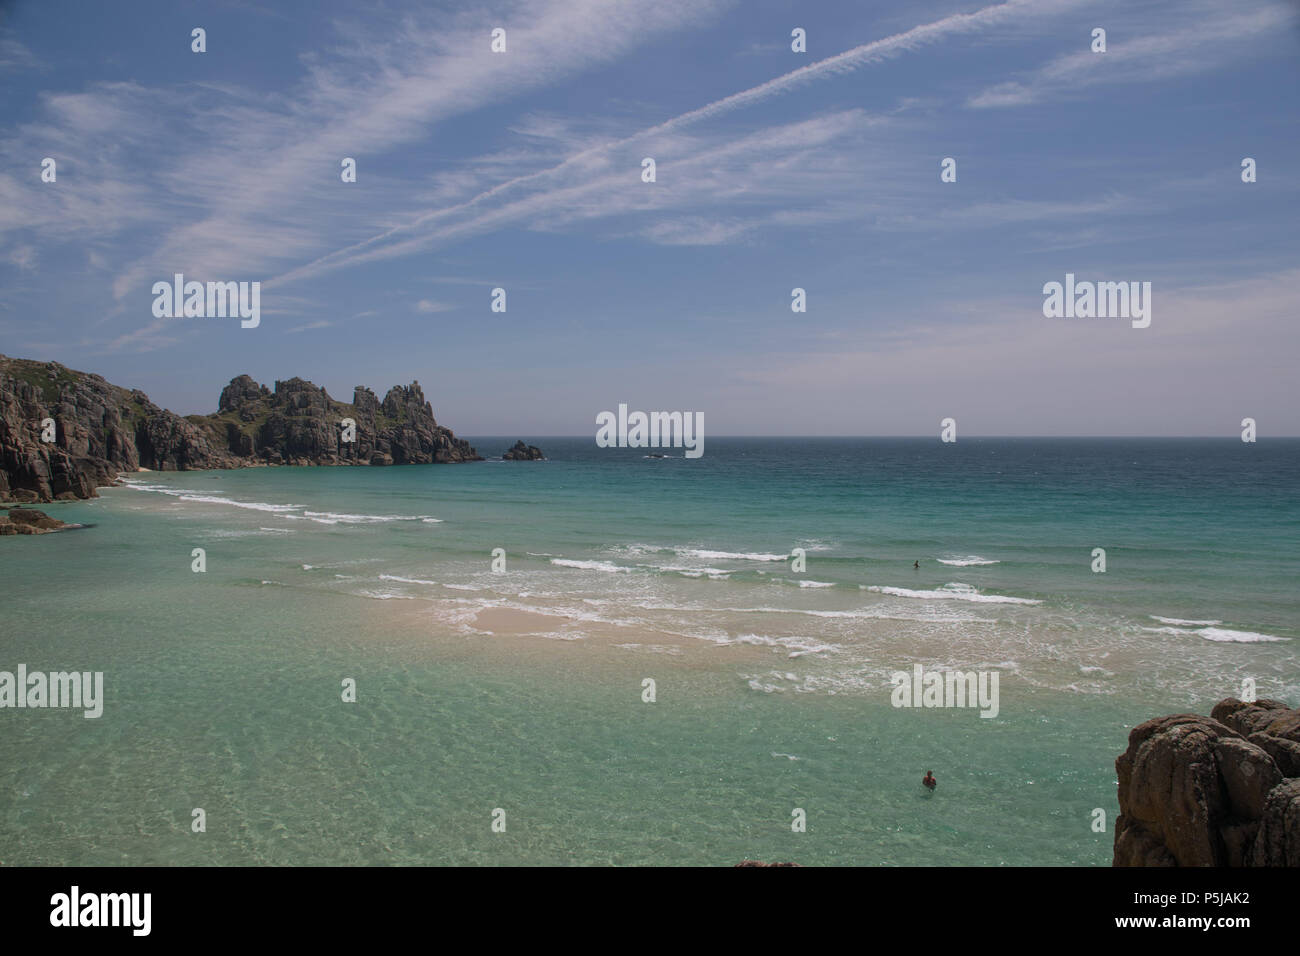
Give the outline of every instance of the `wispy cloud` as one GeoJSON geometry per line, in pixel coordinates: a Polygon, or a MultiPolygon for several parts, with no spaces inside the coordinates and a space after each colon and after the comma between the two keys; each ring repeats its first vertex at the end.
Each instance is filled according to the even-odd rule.
{"type": "Polygon", "coordinates": [[[157,236],[150,251],[120,266],[112,290],[115,300],[141,296],[155,278],[180,270],[197,279],[261,278],[278,263],[283,267],[339,242],[362,237],[400,217],[409,199],[409,183],[376,178],[367,163],[375,156],[425,137],[437,123],[560,81],[615,59],[655,37],[707,21],[728,5],[720,0],[680,0],[634,5],[608,0],[554,0],[510,12],[508,54],[496,55],[489,50],[489,28],[502,14],[480,9],[439,17],[436,28],[429,16],[374,13],[365,21],[339,21],[339,46],[304,57],[305,78],[288,96],[269,96],[226,83],[148,89],[129,82],[99,83],[82,92],[45,95],[42,120],[20,129],[0,150],[0,232],[39,229],[45,242],[110,236],[147,229],[157,236]],[[31,156],[53,155],[59,162],[58,188],[42,188],[31,156]],[[361,171],[358,185],[341,184],[338,163],[343,156],[357,157],[361,171]],[[135,173],[131,155],[139,156],[148,173],[135,173]]]}
{"type": "Polygon", "coordinates": [[[37,259],[35,250],[31,246],[21,245],[10,250],[7,256],[7,261],[21,269],[30,270],[35,268],[37,259]]]}
{"type": "Polygon", "coordinates": [[[14,37],[0,33],[0,71],[34,69],[39,67],[39,61],[27,48],[14,37]]]}
{"type": "MultiPolygon", "coordinates": [[[[840,337],[831,349],[812,342],[796,353],[754,354],[733,374],[726,392],[780,428],[790,419],[772,395],[798,395],[827,414],[815,427],[828,434],[937,434],[940,418],[954,414],[968,434],[1170,434],[1174,409],[1183,425],[1177,433],[1234,435],[1240,418],[1293,407],[1297,391],[1287,363],[1300,340],[1293,318],[1295,297],[1300,294],[1300,268],[1221,283],[1157,285],[1152,326],[1136,331],[1126,321],[1046,319],[1037,284],[1026,284],[1015,295],[928,305],[916,314],[899,314],[897,324],[840,337]],[[960,315],[961,322],[938,322],[932,316],[944,312],[960,315]],[[1151,374],[1154,368],[1175,369],[1174,376],[1151,374]],[[1048,432],[1034,422],[1052,421],[1048,432]]],[[[678,369],[687,383],[709,373],[704,369],[678,369]]]]}
{"type": "MultiPolygon", "coordinates": [[[[584,193],[592,193],[613,183],[607,180],[591,182],[593,170],[609,170],[614,154],[636,147],[648,147],[692,126],[762,102],[821,80],[842,76],[953,36],[985,29],[1014,20],[1060,12],[1079,4],[1082,0],[1009,0],[969,13],[954,14],[857,47],[813,63],[620,138],[581,149],[550,168],[521,175],[486,190],[461,203],[428,211],[407,222],[276,277],[276,281],[293,281],[344,266],[386,257],[406,255],[452,234],[462,235],[499,225],[504,220],[500,209],[485,211],[476,221],[471,214],[491,201],[520,190],[550,190],[551,203],[520,202],[512,208],[536,213],[562,208],[584,193]],[[460,220],[454,227],[442,226],[446,219],[460,220]],[[581,190],[567,184],[575,181],[586,182],[581,190]]],[[[642,234],[648,238],[681,233],[652,227],[642,234]]]]}
{"type": "MultiPolygon", "coordinates": [[[[460,286],[533,288],[574,278],[560,255],[529,260],[514,253],[538,246],[536,233],[562,234],[566,242],[627,241],[630,255],[718,262],[717,246],[779,247],[796,274],[815,273],[819,251],[878,253],[922,274],[932,248],[946,260],[933,271],[969,275],[983,291],[989,267],[975,231],[995,229],[998,251],[1039,253],[1147,238],[1153,250],[1170,236],[1169,211],[1204,204],[1205,194],[1097,172],[1130,161],[1122,149],[1083,158],[1067,149],[1043,154],[1051,164],[1072,166],[1069,192],[1013,173],[1023,152],[1000,143],[1018,117],[988,109],[1068,98],[1109,83],[1146,84],[1241,58],[1279,10],[1250,0],[1240,12],[1189,0],[1187,15],[1133,13],[1125,2],[1102,3],[1115,17],[1108,54],[1072,53],[1045,63],[1044,43],[1087,45],[1077,0],[1011,0],[937,18],[821,60],[774,55],[771,62],[808,64],[759,83],[729,80],[712,67],[670,89],[645,73],[641,46],[660,40],[663,70],[682,69],[670,53],[682,32],[707,23],[729,3],[679,0],[642,6],[608,0],[555,0],[537,5],[465,10],[432,23],[424,13],[349,14],[335,23],[335,45],[302,55],[299,73],[278,74],[274,86],[253,88],[228,79],[149,85],[116,80],[36,95],[35,119],[0,135],[0,256],[16,286],[46,273],[68,244],[85,286],[110,287],[116,303],[76,317],[97,336],[79,340],[103,351],[141,351],[197,341],[203,325],[149,318],[149,284],[181,270],[191,279],[263,279],[263,314],[290,316],[263,329],[296,337],[383,312],[382,330],[395,336],[433,322],[472,342],[473,324],[420,318],[455,309],[460,286]],[[296,298],[294,283],[381,261],[363,274],[296,298]],[[937,160],[950,148],[963,158],[961,184],[939,186],[937,160]],[[499,21],[509,27],[509,54],[490,54],[486,31],[499,21]],[[37,164],[45,154],[59,159],[59,184],[41,184],[37,164]],[[600,73],[596,93],[576,77],[626,62],[631,74],[600,73]],[[950,55],[977,61],[980,73],[944,73],[950,55]],[[358,159],[358,183],[340,182],[339,159],[358,159]],[[640,160],[656,157],[658,182],[641,183],[640,160]],[[912,53],[928,62],[883,67],[912,53]],[[636,92],[602,89],[613,76],[636,92]]],[[[1027,361],[1032,348],[1062,348],[1061,329],[1016,327],[1004,363],[993,340],[1007,332],[992,307],[969,314],[970,334],[922,315],[944,305],[918,291],[915,322],[902,329],[879,310],[871,337],[834,323],[825,291],[795,346],[737,373],[714,361],[739,391],[784,381],[821,401],[873,374],[901,389],[931,359],[952,369],[952,382],[979,388],[970,355],[1001,369],[1027,361]]],[[[905,3],[889,12],[888,29],[872,14],[858,18],[877,35],[917,14],[905,3]]],[[[860,300],[892,280],[875,267],[860,300]]],[[[1068,356],[1053,360],[1069,377],[1084,374],[1068,356]]],[[[1249,203],[1264,190],[1236,190],[1232,203],[1249,203]]],[[[864,318],[847,292],[838,312],[864,318]]],[[[766,60],[733,60],[750,77],[766,60]]],[[[1009,308],[1018,320],[1033,313],[1023,302],[1009,308]]],[[[834,37],[819,32],[814,49],[823,52],[834,37]]]]}
{"type": "Polygon", "coordinates": [[[289,328],[285,330],[286,334],[291,334],[331,327],[338,323],[327,320],[318,320],[289,328]]]}
{"type": "Polygon", "coordinates": [[[415,306],[415,310],[420,313],[429,314],[450,311],[456,308],[454,305],[439,302],[427,299],[420,299],[415,306]]]}
{"type": "Polygon", "coordinates": [[[1079,36],[1080,51],[1058,57],[1026,77],[989,86],[970,97],[967,104],[978,109],[1021,106],[1048,99],[1081,96],[1091,87],[1107,85],[1143,84],[1216,69],[1224,63],[1250,53],[1247,41],[1295,25],[1296,10],[1278,2],[1259,7],[1188,2],[1180,8],[1174,29],[1168,29],[1169,19],[1142,27],[1126,23],[1122,28],[1109,31],[1106,53],[1092,53],[1084,33],[1079,36]]]}

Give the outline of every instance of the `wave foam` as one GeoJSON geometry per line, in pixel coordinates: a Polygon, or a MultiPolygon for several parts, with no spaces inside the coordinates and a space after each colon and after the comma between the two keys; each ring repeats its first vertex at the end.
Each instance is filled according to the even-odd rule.
{"type": "Polygon", "coordinates": [[[765,553],[748,553],[720,551],[701,549],[674,549],[679,556],[715,560],[719,559],[742,560],[766,562],[783,561],[788,559],[790,555],[780,555],[765,553]]]}
{"type": "Polygon", "coordinates": [[[1199,636],[1207,640],[1218,642],[1236,642],[1240,643],[1273,642],[1285,641],[1289,639],[1280,637],[1253,632],[1243,631],[1213,627],[1206,627],[1195,631],[1199,636]]]}
{"type": "MultiPolygon", "coordinates": [[[[327,524],[336,524],[340,523],[353,524],[385,523],[399,521],[424,521],[432,516],[388,515],[375,515],[322,512],[304,510],[302,516],[317,522],[327,524]]],[[[290,506],[296,508],[303,506],[290,506]]]]}
{"type": "Polygon", "coordinates": [[[1151,633],[1166,634],[1182,636],[1193,635],[1208,640],[1221,643],[1237,643],[1282,642],[1290,639],[1260,633],[1208,626],[1199,628],[1183,628],[1169,626],[1165,627],[1143,627],[1142,630],[1151,633]]]}
{"type": "Polygon", "coordinates": [[[893,596],[931,600],[936,599],[959,600],[981,603],[995,603],[1029,605],[1040,605],[1041,600],[998,595],[982,594],[970,585],[958,583],[950,583],[937,590],[916,590],[905,588],[878,586],[864,586],[867,590],[893,596]]]}
{"type": "MultiPolygon", "coordinates": [[[[224,505],[244,509],[276,514],[296,520],[306,519],[325,524],[355,524],[384,523],[398,521],[420,521],[430,523],[440,523],[442,519],[425,515],[374,515],[322,512],[305,510],[306,505],[240,501],[222,496],[199,494],[191,491],[146,483],[123,478],[122,483],[125,487],[167,495],[183,501],[224,505]],[[300,510],[303,514],[291,514],[300,510]]],[[[276,531],[280,529],[260,529],[266,531],[276,531]]]]}
{"type": "Polygon", "coordinates": [[[788,658],[796,658],[812,653],[820,653],[839,650],[836,646],[822,643],[814,640],[795,637],[773,637],[755,634],[742,634],[734,639],[718,642],[725,644],[746,644],[776,647],[789,650],[788,658]]]}
{"type": "Polygon", "coordinates": [[[586,570],[593,570],[611,573],[628,572],[632,569],[604,561],[591,561],[556,558],[552,558],[550,564],[558,566],[586,570]]]}
{"type": "Polygon", "coordinates": [[[704,567],[696,567],[677,565],[651,565],[640,565],[651,570],[677,573],[687,577],[696,578],[706,576],[714,580],[726,578],[736,572],[732,570],[704,567]]]}

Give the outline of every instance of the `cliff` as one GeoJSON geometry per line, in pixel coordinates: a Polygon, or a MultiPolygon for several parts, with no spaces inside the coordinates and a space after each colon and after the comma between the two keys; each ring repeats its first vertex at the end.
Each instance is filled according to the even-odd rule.
{"type": "Polygon", "coordinates": [[[1300,712],[1267,698],[1249,704],[1229,697],[1215,706],[1210,717],[1184,713],[1150,720],[1131,730],[1127,751],[1116,760],[1121,814],[1115,826],[1113,866],[1227,866],[1231,867],[1300,866],[1300,712]]]}
{"type": "Polygon", "coordinates": [[[418,383],[390,389],[381,403],[368,388],[356,387],[351,405],[332,399],[324,389],[299,378],[275,383],[274,391],[241,374],[222,390],[216,414],[182,417],[153,404],[143,392],[114,386],[98,375],[71,370],[59,364],[0,357],[0,498],[33,501],[95,497],[97,486],[112,484],[118,474],[144,468],[166,471],[275,465],[367,465],[445,463],[482,460],[471,446],[437,423],[418,383]],[[344,428],[344,419],[351,419],[355,430],[344,428]]]}

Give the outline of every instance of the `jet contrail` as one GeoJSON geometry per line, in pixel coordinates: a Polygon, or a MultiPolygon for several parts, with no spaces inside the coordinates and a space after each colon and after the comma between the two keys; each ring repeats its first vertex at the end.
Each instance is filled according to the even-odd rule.
{"type": "MultiPolygon", "coordinates": [[[[1076,5],[1082,0],[1007,0],[970,13],[955,14],[854,48],[705,105],[623,138],[584,150],[547,169],[514,178],[491,188],[461,203],[429,212],[408,223],[331,253],[265,282],[263,286],[292,281],[345,265],[345,259],[393,237],[413,232],[428,223],[470,208],[515,187],[545,178],[646,137],[671,132],[681,127],[733,111],[825,77],[841,75],[955,34],[981,29],[1032,8],[1058,10],[1076,5]]],[[[364,259],[379,258],[383,252],[377,250],[364,259]]]]}

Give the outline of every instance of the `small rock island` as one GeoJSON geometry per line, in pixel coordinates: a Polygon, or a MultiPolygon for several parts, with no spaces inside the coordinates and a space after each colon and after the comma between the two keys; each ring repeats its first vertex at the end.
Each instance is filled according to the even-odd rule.
{"type": "Polygon", "coordinates": [[[31,535],[55,532],[68,528],[82,527],[79,525],[66,523],[60,520],[53,518],[38,510],[20,507],[6,508],[0,506],[0,536],[22,534],[31,535]]]}
{"type": "Polygon", "coordinates": [[[517,440],[515,444],[503,454],[502,460],[545,460],[545,456],[541,449],[536,446],[527,445],[521,440],[517,440]]]}

